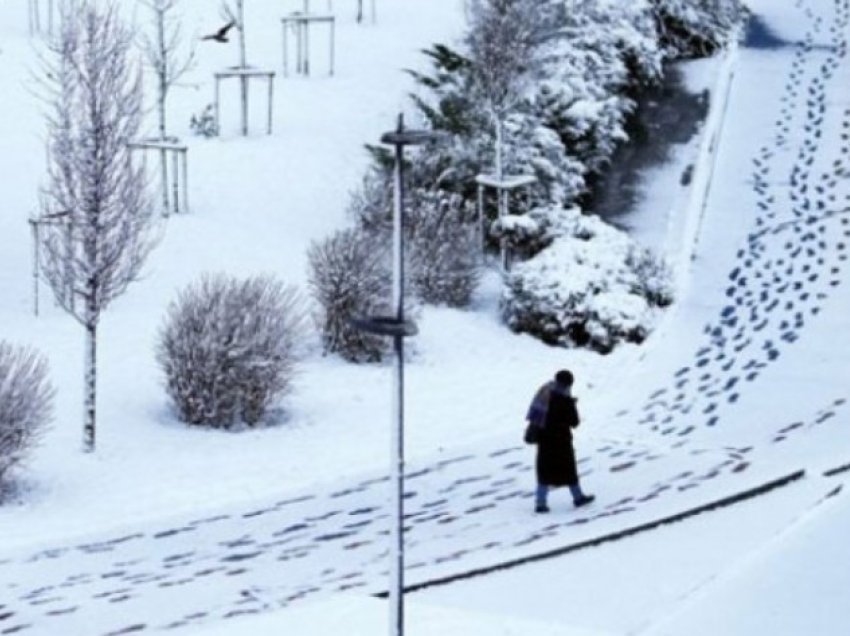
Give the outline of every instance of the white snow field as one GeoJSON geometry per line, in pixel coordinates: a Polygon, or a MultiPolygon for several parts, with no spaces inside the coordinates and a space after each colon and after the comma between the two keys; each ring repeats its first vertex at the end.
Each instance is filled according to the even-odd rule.
{"type": "MultiPolygon", "coordinates": [[[[847,633],[847,494],[841,489],[850,457],[847,411],[850,339],[847,250],[850,239],[850,74],[847,58],[848,0],[751,0],[750,7],[786,44],[770,50],[742,47],[693,74],[712,86],[712,112],[701,138],[676,152],[665,176],[648,181],[641,233],[675,258],[680,286],[678,300],[647,344],[621,347],[609,356],[552,348],[503,329],[497,315],[498,280],[487,280],[472,311],[426,308],[407,371],[408,519],[407,581],[416,587],[481,571],[481,576],[408,594],[412,634],[825,634],[847,633]],[[526,405],[535,388],[561,366],[576,372],[583,423],[576,436],[583,482],[598,501],[578,512],[556,491],[549,516],[532,514],[533,453],[520,442],[526,405]],[[689,190],[670,177],[692,161],[698,170],[689,190]],[[494,568],[549,552],[561,556],[499,571],[494,568]]],[[[49,356],[58,396],[56,422],[17,481],[19,491],[0,511],[0,634],[95,635],[168,631],[190,634],[371,634],[386,627],[384,602],[368,596],[386,589],[388,506],[385,486],[390,417],[390,367],[349,365],[308,346],[294,393],[284,400],[279,424],[239,434],[189,430],[172,417],[153,357],[158,327],[175,291],[204,272],[270,273],[304,286],[308,243],[345,224],[346,200],[368,162],[362,146],[393,126],[411,82],[399,69],[425,64],[419,48],[455,37],[463,28],[462,3],[454,0],[379,0],[377,24],[355,25],[353,3],[338,2],[337,74],[327,78],[317,45],[312,78],[277,76],[273,135],[263,132],[261,89],[254,94],[254,133],[239,137],[232,94],[223,111],[224,135],[211,141],[188,136],[186,122],[212,98],[212,71],[235,62],[235,49],[213,44],[199,46],[199,66],[174,94],[171,121],[189,146],[191,213],[169,218],[143,279],[107,310],[101,328],[98,452],[81,454],[82,329],[43,296],[41,316],[33,318],[29,215],[44,176],[43,110],[31,90],[38,57],[27,31],[25,0],[0,4],[0,161],[4,198],[0,227],[0,323],[4,340],[37,346],[49,356]]],[[[248,2],[249,62],[281,73],[280,16],[302,4],[248,2]]],[[[208,2],[184,0],[188,32],[206,33],[220,25],[208,2]]]]}

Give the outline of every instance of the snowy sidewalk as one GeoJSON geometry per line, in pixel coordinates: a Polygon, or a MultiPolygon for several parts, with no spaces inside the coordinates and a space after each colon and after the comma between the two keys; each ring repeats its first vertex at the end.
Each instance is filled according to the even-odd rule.
{"type": "MultiPolygon", "coordinates": [[[[177,520],[171,526],[126,528],[126,532],[77,544],[4,555],[0,561],[4,582],[0,582],[0,631],[26,626],[30,634],[119,634],[132,630],[172,628],[206,620],[228,618],[287,606],[300,600],[353,590],[372,593],[385,589],[388,522],[386,477],[375,476],[326,493],[304,493],[239,512],[228,510],[208,517],[177,520]]],[[[633,494],[574,513],[554,496],[553,514],[543,517],[531,514],[531,464],[527,449],[518,446],[458,455],[412,472],[407,478],[408,580],[413,583],[529,555],[657,518],[677,507],[686,508],[755,484],[744,472],[749,463],[731,453],[724,456],[714,452],[689,453],[687,457],[651,455],[649,451],[613,445],[596,451],[595,469],[609,472],[603,479],[587,468],[582,472],[606,486],[605,502],[618,491],[633,494]],[[709,482],[726,482],[708,491],[709,482]]]]}

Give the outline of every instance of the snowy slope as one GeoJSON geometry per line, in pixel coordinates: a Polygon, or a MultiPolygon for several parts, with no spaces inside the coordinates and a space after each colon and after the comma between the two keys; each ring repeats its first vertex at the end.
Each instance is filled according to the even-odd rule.
{"type": "Polygon", "coordinates": [[[646,631],[646,635],[677,634],[739,634],[766,633],[782,636],[800,634],[837,634],[846,632],[847,610],[847,591],[850,587],[850,577],[846,566],[848,555],[845,531],[850,521],[850,507],[844,492],[812,511],[780,535],[767,542],[731,570],[687,599],[666,618],[646,631]]]}

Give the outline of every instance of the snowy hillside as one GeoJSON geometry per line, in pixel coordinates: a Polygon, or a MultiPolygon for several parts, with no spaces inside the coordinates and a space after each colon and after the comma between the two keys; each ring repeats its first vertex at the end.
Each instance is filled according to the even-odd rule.
{"type": "MultiPolygon", "coordinates": [[[[847,403],[850,299],[846,287],[850,188],[850,70],[847,65],[849,0],[751,0],[750,7],[773,37],[770,49],[752,40],[687,68],[690,87],[709,90],[712,108],[699,136],[673,152],[669,165],[647,178],[634,232],[668,254],[676,267],[677,301],[647,343],[618,346],[610,356],[554,347],[506,330],[498,315],[499,279],[487,275],[469,310],[425,307],[406,373],[408,582],[423,589],[409,595],[411,633],[481,634],[843,634],[847,591],[839,536],[848,514],[842,467],[850,461],[847,403]],[[554,492],[548,517],[532,514],[533,452],[520,441],[528,399],[540,383],[564,366],[574,370],[583,424],[575,436],[583,485],[598,498],[591,507],[574,511],[561,492],[554,492]],[[678,178],[690,163],[693,180],[678,178]]],[[[252,92],[254,131],[245,139],[238,134],[236,86],[223,86],[222,137],[208,140],[189,135],[188,119],[213,99],[212,72],[236,62],[234,47],[199,42],[198,65],[173,92],[171,122],[189,148],[191,211],[168,218],[143,275],[105,314],[101,326],[98,450],[81,454],[83,330],[54,304],[42,285],[40,315],[33,317],[32,248],[28,223],[44,179],[44,107],[34,95],[40,45],[27,34],[27,1],[0,4],[0,163],[5,210],[0,217],[0,323],[4,340],[35,346],[48,356],[57,393],[56,420],[0,507],[0,634],[116,634],[163,630],[192,634],[374,632],[383,628],[384,603],[368,596],[385,590],[391,369],[386,365],[352,365],[322,353],[316,337],[307,343],[295,386],[274,425],[237,433],[191,429],[175,420],[153,354],[166,309],[179,289],[205,272],[270,273],[304,288],[309,243],[346,224],[346,206],[369,161],[363,143],[375,143],[402,110],[415,122],[406,95],[413,83],[401,69],[425,65],[420,48],[459,37],[465,24],[461,0],[379,0],[376,22],[355,23],[352,3],[336,2],[336,70],[327,77],[323,45],[316,46],[312,77],[282,76],[280,16],[302,2],[250,4],[248,60],[277,72],[272,135],[265,135],[263,90],[252,92]]],[[[196,37],[221,26],[206,0],[184,0],[186,29],[196,37]]]]}

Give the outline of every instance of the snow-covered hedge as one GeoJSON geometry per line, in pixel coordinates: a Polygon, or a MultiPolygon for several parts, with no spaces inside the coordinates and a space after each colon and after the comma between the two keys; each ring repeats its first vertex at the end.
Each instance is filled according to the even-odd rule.
{"type": "Polygon", "coordinates": [[[54,390],[48,380],[48,364],[44,357],[31,349],[15,346],[0,340],[0,481],[14,467],[24,460],[44,431],[52,415],[54,390]]]}
{"type": "Polygon", "coordinates": [[[549,244],[534,257],[515,266],[508,275],[502,301],[503,317],[512,330],[532,334],[551,344],[588,347],[607,353],[620,341],[640,342],[651,332],[658,308],[673,302],[671,276],[665,265],[639,246],[625,234],[594,217],[581,215],[577,209],[561,209],[545,217],[558,219],[556,223],[538,227],[536,240],[549,244]]]}
{"type": "Polygon", "coordinates": [[[276,400],[289,390],[294,373],[304,320],[303,305],[297,290],[266,275],[242,280],[221,274],[207,276],[183,290],[169,308],[158,346],[157,357],[165,377],[167,391],[181,420],[190,424],[226,428],[242,424],[252,426],[258,424],[276,400]]]}

